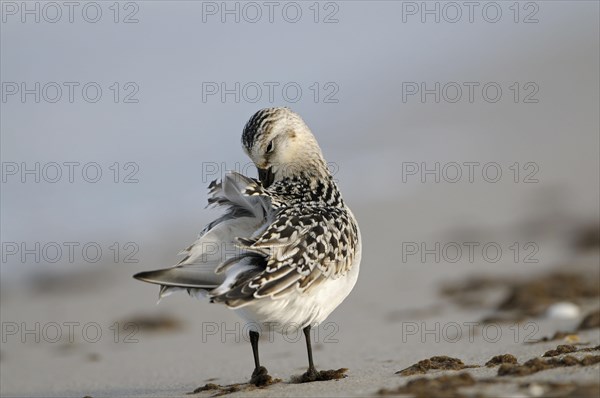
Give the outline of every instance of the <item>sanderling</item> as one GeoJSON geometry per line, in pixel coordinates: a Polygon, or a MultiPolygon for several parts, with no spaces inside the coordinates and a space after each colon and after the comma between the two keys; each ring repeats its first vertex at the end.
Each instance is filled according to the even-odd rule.
{"type": "Polygon", "coordinates": [[[286,333],[301,327],[305,335],[309,365],[308,370],[302,377],[303,381],[323,380],[334,377],[331,371],[317,372],[313,363],[310,335],[310,329],[321,323],[349,294],[357,280],[361,256],[361,242],[359,228],[351,211],[345,203],[328,168],[316,139],[299,115],[286,108],[266,108],[255,113],[245,125],[242,136],[242,146],[258,169],[259,181],[234,172],[228,172],[221,181],[213,181],[209,186],[209,204],[224,208],[226,213],[205,227],[196,241],[181,253],[186,257],[174,267],[139,273],[134,278],[161,285],[159,298],[178,290],[187,290],[191,295],[209,298],[211,302],[224,304],[235,311],[248,322],[255,364],[251,383],[264,384],[270,381],[267,371],[260,364],[258,352],[259,333],[266,329],[286,333]],[[214,250],[215,247],[234,247],[238,248],[234,256],[225,257],[222,250],[214,250]]]}

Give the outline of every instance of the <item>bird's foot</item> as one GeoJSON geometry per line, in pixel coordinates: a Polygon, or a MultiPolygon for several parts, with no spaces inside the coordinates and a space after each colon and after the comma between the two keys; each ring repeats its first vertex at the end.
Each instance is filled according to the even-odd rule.
{"type": "Polygon", "coordinates": [[[269,385],[273,383],[273,379],[268,373],[267,369],[262,366],[254,369],[251,377],[250,384],[260,387],[269,385]]]}
{"type": "Polygon", "coordinates": [[[299,383],[304,383],[318,381],[338,380],[347,377],[346,371],[347,373],[348,369],[346,368],[342,368],[335,370],[326,370],[318,371],[313,368],[309,368],[308,371],[298,378],[295,378],[294,382],[299,383]]]}

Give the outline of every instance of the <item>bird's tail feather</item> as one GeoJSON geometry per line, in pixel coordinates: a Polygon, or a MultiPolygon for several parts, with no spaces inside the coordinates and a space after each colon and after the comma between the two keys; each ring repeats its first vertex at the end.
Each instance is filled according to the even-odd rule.
{"type": "Polygon", "coordinates": [[[214,267],[209,268],[190,266],[177,266],[169,268],[142,272],[134,275],[136,279],[150,283],[173,287],[207,289],[212,289],[223,283],[224,277],[215,274],[214,267]]]}

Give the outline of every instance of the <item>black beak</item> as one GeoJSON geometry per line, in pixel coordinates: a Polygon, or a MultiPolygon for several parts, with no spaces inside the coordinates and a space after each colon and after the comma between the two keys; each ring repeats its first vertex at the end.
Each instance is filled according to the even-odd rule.
{"type": "Polygon", "coordinates": [[[274,181],[274,175],[270,167],[265,169],[257,168],[258,171],[259,179],[264,187],[266,188],[270,186],[274,181]]]}

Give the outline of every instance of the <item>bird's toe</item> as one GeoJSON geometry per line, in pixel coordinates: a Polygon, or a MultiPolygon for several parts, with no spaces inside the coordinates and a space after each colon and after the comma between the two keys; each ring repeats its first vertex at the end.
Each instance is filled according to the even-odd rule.
{"type": "Polygon", "coordinates": [[[255,385],[258,386],[265,386],[271,384],[273,381],[266,368],[262,366],[256,368],[252,374],[251,378],[250,383],[255,385]]]}
{"type": "Polygon", "coordinates": [[[309,369],[308,371],[294,381],[300,383],[304,383],[318,381],[338,380],[347,377],[346,371],[347,373],[348,369],[346,368],[342,368],[335,370],[324,370],[318,371],[314,369],[309,369]]]}

